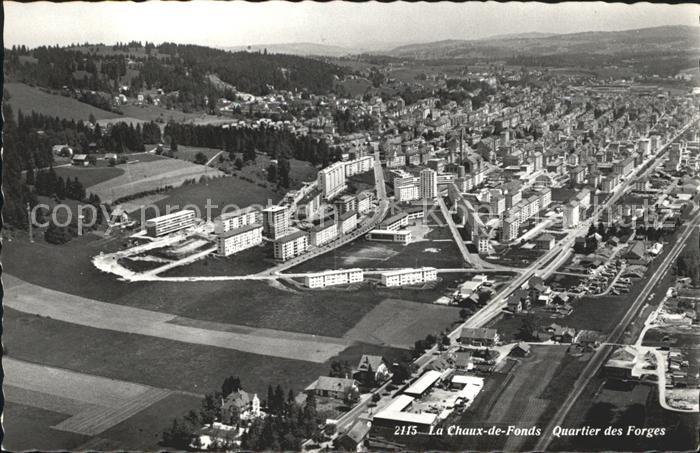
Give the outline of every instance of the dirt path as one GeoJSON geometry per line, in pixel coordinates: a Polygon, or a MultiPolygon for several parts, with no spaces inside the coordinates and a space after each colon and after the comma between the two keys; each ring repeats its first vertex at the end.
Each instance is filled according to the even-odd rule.
{"type": "Polygon", "coordinates": [[[241,326],[230,326],[233,331],[213,330],[173,323],[175,315],[114,304],[105,303],[48,289],[25,282],[7,274],[3,274],[3,281],[6,291],[4,302],[7,306],[22,312],[44,316],[57,320],[96,328],[163,338],[176,341],[230,349],[262,355],[321,363],[325,362],[348,347],[353,342],[336,338],[309,335],[295,334],[293,338],[285,332],[266,329],[257,329],[241,326]]]}

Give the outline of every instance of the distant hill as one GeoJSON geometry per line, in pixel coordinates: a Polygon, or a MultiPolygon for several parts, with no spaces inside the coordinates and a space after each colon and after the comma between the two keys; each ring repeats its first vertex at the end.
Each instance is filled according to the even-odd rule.
{"type": "Polygon", "coordinates": [[[534,56],[573,53],[608,55],[622,54],[678,52],[698,52],[700,48],[700,26],[663,26],[659,27],[607,32],[588,32],[552,35],[534,33],[513,35],[504,35],[476,40],[450,40],[403,46],[392,49],[387,54],[392,56],[424,59],[486,57],[505,58],[514,54],[534,56]]]}
{"type": "Polygon", "coordinates": [[[337,57],[346,55],[356,53],[354,49],[338,46],[313,43],[290,43],[286,44],[268,44],[225,47],[222,49],[234,52],[246,51],[253,52],[262,52],[266,49],[268,53],[277,54],[285,54],[301,56],[322,56],[337,57]]]}

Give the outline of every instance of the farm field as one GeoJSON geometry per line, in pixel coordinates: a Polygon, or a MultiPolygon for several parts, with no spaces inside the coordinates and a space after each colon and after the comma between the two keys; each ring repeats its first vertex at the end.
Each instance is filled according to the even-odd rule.
{"type": "Polygon", "coordinates": [[[113,112],[106,111],[68,97],[56,94],[48,93],[36,87],[32,87],[23,83],[7,82],[3,85],[10,95],[10,99],[5,101],[11,105],[15,114],[20,110],[25,114],[31,113],[32,111],[53,117],[87,121],[91,113],[97,120],[119,118],[123,116],[113,112]]]}
{"type": "Polygon", "coordinates": [[[182,404],[168,413],[152,413],[152,422],[141,427],[148,435],[144,447],[155,447],[162,431],[167,425],[169,417],[195,407],[200,399],[192,395],[178,394],[167,390],[79,373],[59,368],[54,368],[6,357],[3,361],[5,380],[4,393],[8,412],[14,416],[12,422],[8,426],[6,417],[4,446],[16,446],[15,450],[42,449],[80,449],[85,442],[95,442],[93,436],[99,436],[103,440],[113,436],[109,432],[116,428],[118,433],[121,425],[133,426],[132,418],[154,405],[162,406],[161,402],[169,398],[182,404]]]}
{"type": "MultiPolygon", "coordinates": [[[[327,374],[330,361],[322,363],[277,358],[227,349],[179,342],[159,338],[93,328],[23,313],[7,308],[5,316],[6,329],[4,341],[10,358],[112,379],[170,390],[176,390],[200,394],[218,389],[225,378],[231,374],[240,376],[244,387],[250,391],[264,394],[268,384],[278,384],[299,391],[322,374],[327,374]]],[[[363,353],[371,354],[380,353],[395,356],[403,351],[369,344],[355,343],[330,360],[347,360],[351,363],[356,362],[363,353]]]]}
{"type": "Polygon", "coordinates": [[[210,329],[187,322],[172,323],[175,315],[116,304],[105,303],[44,288],[24,282],[7,274],[3,280],[7,291],[4,302],[6,306],[26,313],[46,316],[54,319],[96,328],[169,339],[185,343],[198,344],[284,358],[323,362],[343,350],[348,343],[331,338],[301,334],[288,334],[283,331],[247,328],[242,326],[226,325],[227,329],[210,329]]]}
{"type": "Polygon", "coordinates": [[[91,187],[122,175],[125,173],[123,166],[108,167],[104,166],[92,167],[78,167],[73,166],[69,167],[61,167],[55,168],[56,175],[63,178],[64,180],[77,178],[87,190],[91,187]]]}
{"type": "Polygon", "coordinates": [[[453,324],[459,321],[459,308],[425,304],[396,299],[385,299],[368,313],[351,329],[344,336],[344,338],[407,349],[411,347],[417,339],[422,338],[429,333],[436,334],[447,328],[451,328],[453,324]],[[423,333],[423,337],[417,337],[418,333],[423,333]]]}
{"type": "Polygon", "coordinates": [[[223,174],[217,170],[209,169],[205,167],[175,159],[160,158],[162,159],[146,162],[140,162],[125,165],[123,174],[114,178],[89,187],[89,191],[98,194],[103,201],[111,201],[141,192],[157,189],[169,185],[176,186],[182,184],[185,180],[194,178],[196,179],[205,174],[209,176],[218,176],[223,174]]]}

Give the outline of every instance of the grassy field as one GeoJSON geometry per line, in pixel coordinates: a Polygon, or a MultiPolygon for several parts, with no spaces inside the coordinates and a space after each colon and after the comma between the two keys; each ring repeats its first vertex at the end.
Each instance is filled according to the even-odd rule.
{"type": "Polygon", "coordinates": [[[429,333],[436,334],[451,326],[459,321],[459,308],[428,304],[422,304],[396,299],[385,299],[368,313],[351,329],[345,334],[345,338],[407,349],[411,347],[418,338],[422,338],[429,333]],[[416,337],[422,333],[423,337],[416,337]]]}
{"type": "Polygon", "coordinates": [[[66,179],[73,179],[77,177],[80,182],[87,188],[120,176],[124,174],[124,169],[119,167],[60,167],[55,169],[56,175],[66,179]]]}
{"type": "Polygon", "coordinates": [[[48,93],[36,87],[32,87],[22,83],[5,83],[3,88],[7,89],[10,95],[10,99],[5,101],[11,105],[15,114],[20,110],[25,114],[31,113],[32,111],[53,117],[57,117],[76,120],[87,120],[91,114],[97,119],[107,119],[118,118],[122,116],[116,113],[103,110],[62,95],[48,93]]]}
{"type": "MultiPolygon", "coordinates": [[[[178,151],[173,155],[177,158],[190,162],[195,162],[195,156],[200,152],[207,156],[207,161],[223,150],[210,148],[178,145],[178,151]]],[[[216,166],[216,159],[213,164],[216,166]]]]}
{"type": "Polygon", "coordinates": [[[293,268],[290,272],[303,272],[348,267],[374,268],[381,269],[390,268],[431,266],[439,268],[463,268],[463,260],[457,249],[452,242],[434,241],[423,241],[405,245],[394,243],[374,242],[361,239],[305,262],[293,268]]]}
{"type": "Polygon", "coordinates": [[[19,451],[34,450],[41,451],[64,450],[74,450],[87,441],[90,437],[69,432],[55,430],[50,427],[70,417],[68,415],[23,404],[18,404],[5,401],[3,411],[3,423],[4,437],[2,442],[3,448],[9,451],[19,451]]]}
{"type": "MultiPolygon", "coordinates": [[[[234,210],[234,207],[242,208],[254,204],[265,206],[275,203],[281,199],[282,194],[267,188],[245,181],[234,176],[219,178],[202,183],[184,185],[166,192],[167,198],[155,203],[161,212],[165,212],[166,206],[177,206],[181,208],[187,205],[193,205],[198,207],[204,219],[206,212],[207,201],[210,201],[212,219],[217,216],[225,207],[227,212],[234,210]]],[[[206,167],[187,163],[196,168],[203,174],[206,167]]],[[[208,168],[208,174],[213,175],[218,171],[208,168]]],[[[153,215],[149,211],[147,218],[153,215]]]]}
{"type": "Polygon", "coordinates": [[[235,275],[246,275],[252,273],[262,272],[266,269],[275,265],[276,263],[272,257],[272,247],[270,243],[263,243],[262,246],[251,248],[237,253],[228,257],[224,257],[213,254],[208,256],[204,259],[196,261],[188,265],[173,268],[161,274],[161,276],[212,276],[235,275]]]}
{"type": "Polygon", "coordinates": [[[162,158],[152,161],[141,161],[123,166],[124,173],[117,177],[97,184],[88,188],[92,192],[98,194],[103,201],[114,200],[130,195],[160,188],[169,185],[176,186],[188,179],[199,179],[202,175],[215,176],[221,175],[221,172],[177,159],[162,158]]]}

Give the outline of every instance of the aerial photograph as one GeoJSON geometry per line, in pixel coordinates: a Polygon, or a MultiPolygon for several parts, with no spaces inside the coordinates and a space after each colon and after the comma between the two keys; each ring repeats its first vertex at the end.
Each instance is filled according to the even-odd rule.
{"type": "Polygon", "coordinates": [[[2,308],[2,451],[106,451],[597,452],[698,451],[700,445],[700,8],[697,4],[480,2],[468,3],[221,1],[182,2],[3,2],[1,293],[2,308]]]}

